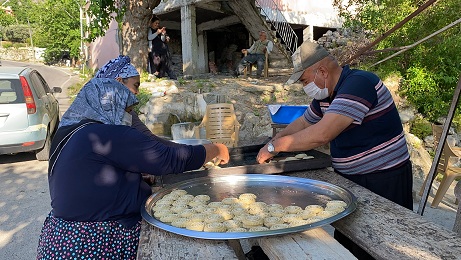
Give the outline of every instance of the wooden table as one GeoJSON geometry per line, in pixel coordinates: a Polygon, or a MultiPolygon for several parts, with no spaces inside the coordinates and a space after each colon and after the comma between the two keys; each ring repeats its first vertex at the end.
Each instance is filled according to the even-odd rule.
{"type": "Polygon", "coordinates": [[[289,125],[287,124],[283,124],[271,123],[272,133],[272,137],[274,137],[277,133],[277,129],[282,129],[286,127],[287,126],[289,125]]]}
{"type": "MultiPolygon", "coordinates": [[[[309,178],[328,182],[345,188],[351,191],[358,199],[358,207],[352,214],[331,224],[337,229],[367,251],[371,255],[377,259],[461,259],[461,238],[454,232],[445,229],[441,226],[430,222],[413,212],[387,200],[352,182],[326,169],[319,170],[295,172],[286,175],[291,176],[309,178]]],[[[189,238],[160,230],[144,222],[142,228],[138,255],[138,259],[238,259],[234,251],[227,241],[218,241],[189,238]]],[[[269,257],[273,259],[353,259],[349,252],[335,241],[331,241],[331,236],[320,229],[309,230],[309,231],[273,237],[255,239],[269,257]],[[303,254],[301,258],[299,254],[303,254]]]]}

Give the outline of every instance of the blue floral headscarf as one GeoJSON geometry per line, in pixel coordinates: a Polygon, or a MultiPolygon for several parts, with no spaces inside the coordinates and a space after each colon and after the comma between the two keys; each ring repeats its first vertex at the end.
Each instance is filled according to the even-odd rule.
{"type": "Polygon", "coordinates": [[[130,62],[130,57],[121,55],[116,58],[111,60],[98,70],[94,78],[111,78],[115,79],[119,77],[124,79],[140,75],[134,66],[130,62]]]}
{"type": "Polygon", "coordinates": [[[59,127],[64,126],[74,125],[86,119],[100,122],[104,124],[122,125],[122,120],[126,108],[138,103],[136,96],[127,88],[124,85],[113,79],[101,78],[94,78],[84,85],[74,101],[62,117],[59,127]]]}

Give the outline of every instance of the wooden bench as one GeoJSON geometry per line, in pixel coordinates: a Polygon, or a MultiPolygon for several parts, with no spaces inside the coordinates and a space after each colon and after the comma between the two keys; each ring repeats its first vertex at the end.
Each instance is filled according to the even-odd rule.
{"type": "MultiPolygon", "coordinates": [[[[331,224],[372,256],[377,259],[461,259],[461,238],[455,233],[425,219],[419,215],[369,191],[337,174],[326,169],[319,170],[294,172],[286,175],[325,181],[348,189],[357,197],[358,203],[357,209],[348,216],[331,224]]],[[[143,223],[138,254],[138,259],[238,259],[236,255],[229,242],[188,238],[158,229],[148,224],[143,223]]],[[[302,259],[339,259],[343,257],[350,260],[350,253],[328,234],[321,230],[317,229],[303,232],[279,236],[260,238],[254,239],[271,259],[285,259],[289,260],[302,259]]]]}
{"type": "MultiPolygon", "coordinates": [[[[159,259],[245,259],[244,252],[240,250],[240,257],[238,254],[239,249],[235,249],[235,241],[195,239],[171,233],[154,227],[143,221],[137,258],[138,260],[159,259]]],[[[353,255],[324,230],[320,228],[298,233],[254,239],[250,240],[250,244],[259,244],[266,254],[271,259],[285,259],[289,260],[300,259],[356,259],[353,255]]]]}
{"type": "Polygon", "coordinates": [[[287,127],[289,125],[287,124],[283,124],[271,123],[272,133],[272,137],[276,137],[275,136],[277,133],[277,129],[282,129],[287,127]]]}

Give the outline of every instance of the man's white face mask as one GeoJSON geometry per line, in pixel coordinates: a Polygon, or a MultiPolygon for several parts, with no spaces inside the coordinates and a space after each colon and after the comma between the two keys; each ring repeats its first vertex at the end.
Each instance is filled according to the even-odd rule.
{"type": "Polygon", "coordinates": [[[329,95],[328,90],[326,87],[326,81],[325,83],[325,87],[322,89],[321,89],[314,83],[317,74],[318,70],[317,70],[314,77],[314,80],[303,87],[304,92],[309,96],[317,100],[321,100],[327,98],[329,95]]]}
{"type": "Polygon", "coordinates": [[[124,115],[122,119],[122,125],[131,126],[132,124],[132,115],[125,111],[124,115]]]}

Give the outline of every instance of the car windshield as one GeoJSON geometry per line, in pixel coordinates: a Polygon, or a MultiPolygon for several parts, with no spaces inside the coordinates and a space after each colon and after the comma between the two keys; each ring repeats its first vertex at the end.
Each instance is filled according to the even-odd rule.
{"type": "Polygon", "coordinates": [[[0,79],[0,104],[9,104],[24,103],[24,97],[22,87],[20,82],[19,79],[0,79]]]}

